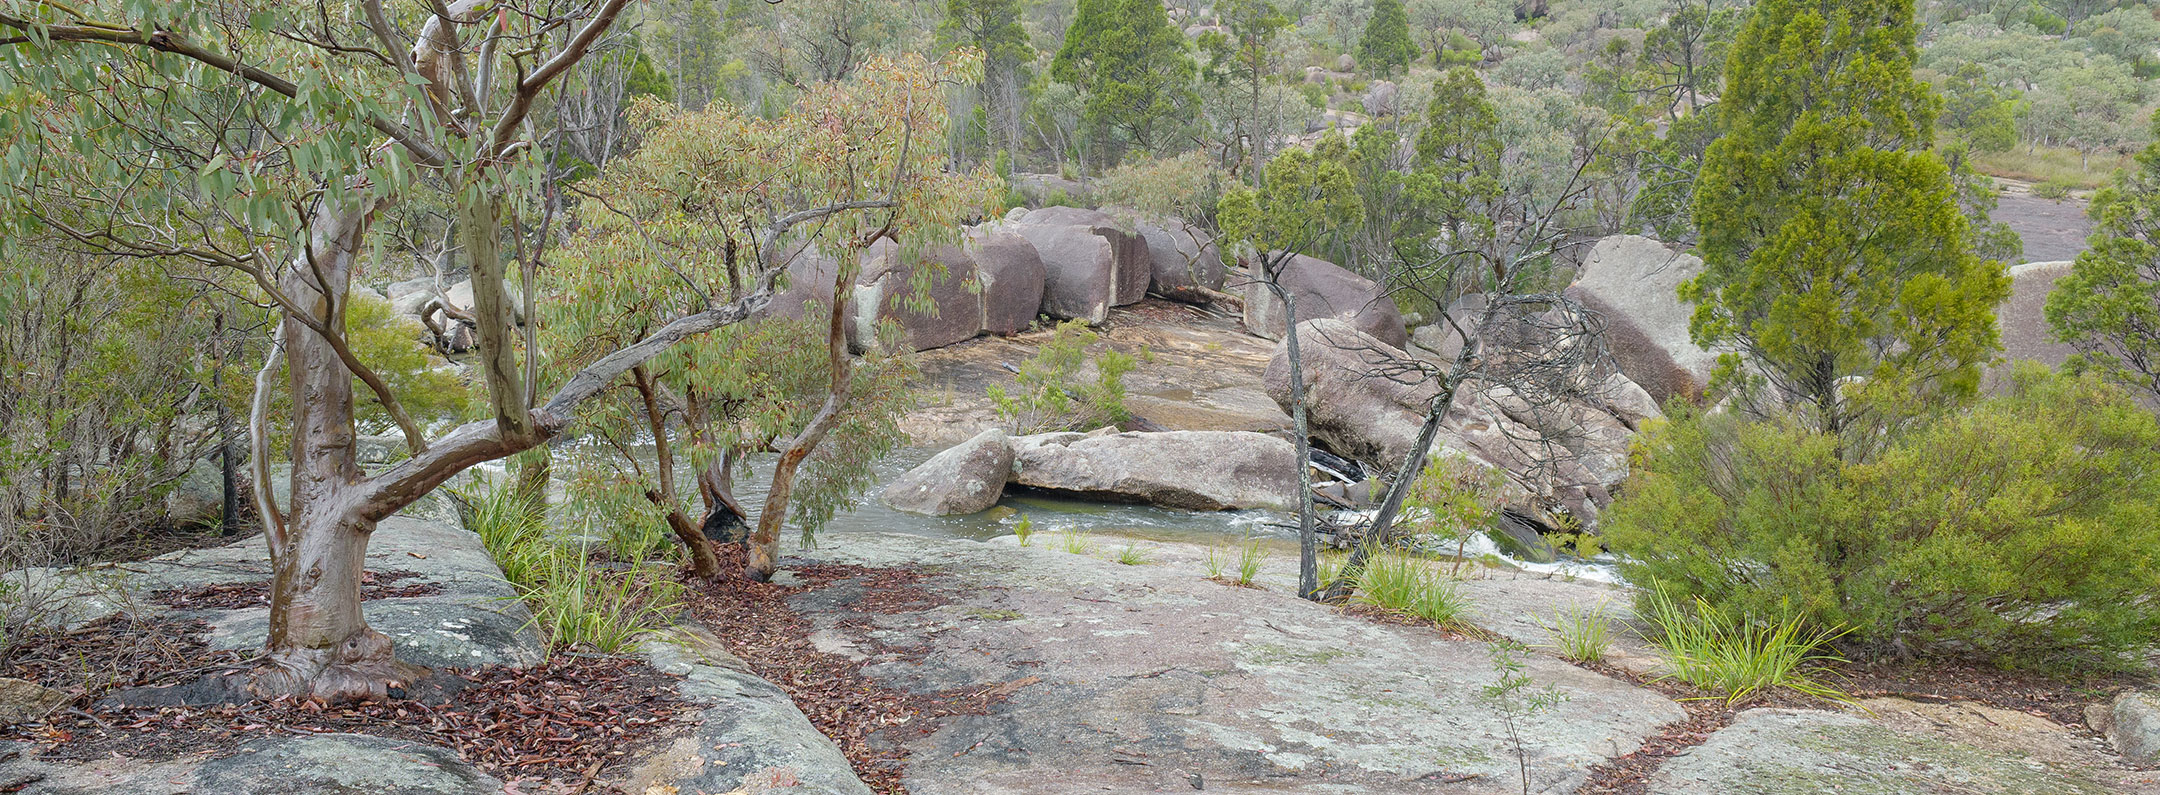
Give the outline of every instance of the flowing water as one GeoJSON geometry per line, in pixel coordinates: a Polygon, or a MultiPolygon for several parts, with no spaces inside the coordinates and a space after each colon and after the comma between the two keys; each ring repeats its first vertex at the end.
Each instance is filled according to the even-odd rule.
{"type": "MultiPolygon", "coordinates": [[[[874,465],[876,487],[855,500],[854,506],[835,515],[819,535],[829,543],[835,535],[858,532],[896,532],[932,537],[982,541],[1011,534],[1024,517],[1035,532],[1084,534],[1208,546],[1258,538],[1281,554],[1295,555],[1296,514],[1269,510],[1202,512],[1166,509],[1143,505],[1068,499],[1044,493],[1010,488],[994,509],[971,515],[935,517],[894,510],[876,497],[879,489],[939,451],[934,449],[902,448],[874,465]]],[[[1563,560],[1554,564],[1508,559],[1498,546],[1480,534],[1472,537],[1463,551],[1466,558],[1499,562],[1529,572],[1608,582],[1617,580],[1608,561],[1563,560]]],[[[765,499],[774,455],[753,456],[750,475],[737,474],[737,500],[754,513],[765,499]]],[[[783,546],[791,545],[795,535],[793,522],[783,536],[783,546]]],[[[500,476],[501,463],[483,466],[500,476]]],[[[683,486],[694,493],[694,486],[686,482],[683,486]]]]}

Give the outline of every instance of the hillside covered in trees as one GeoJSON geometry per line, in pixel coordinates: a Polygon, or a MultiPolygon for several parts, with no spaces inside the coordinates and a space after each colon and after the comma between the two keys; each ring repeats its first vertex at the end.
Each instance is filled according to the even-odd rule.
{"type": "Polygon", "coordinates": [[[1075,791],[2160,793],[2160,4],[2115,0],[428,0],[171,2],[0,0],[0,733],[0,791],[1061,793],[1075,791]]]}

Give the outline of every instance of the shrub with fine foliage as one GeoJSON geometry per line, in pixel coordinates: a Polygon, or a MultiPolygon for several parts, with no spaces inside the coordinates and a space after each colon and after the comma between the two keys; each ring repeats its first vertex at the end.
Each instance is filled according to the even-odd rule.
{"type": "Polygon", "coordinates": [[[2034,366],[2018,371],[2012,391],[1897,433],[1868,461],[1840,462],[1834,439],[1785,424],[1681,413],[1640,440],[1635,479],[1607,516],[1606,536],[1630,580],[1743,615],[1802,619],[1817,627],[1850,627],[1852,651],[1873,656],[1973,656],[2008,666],[2061,668],[2117,666],[2160,636],[2160,424],[2118,390],[2090,377],[2056,376],[2034,366]]]}

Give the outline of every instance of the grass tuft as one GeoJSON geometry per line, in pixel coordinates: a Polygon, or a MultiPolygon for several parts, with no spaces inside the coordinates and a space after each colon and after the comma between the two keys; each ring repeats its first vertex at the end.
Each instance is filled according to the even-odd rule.
{"type": "Polygon", "coordinates": [[[1211,544],[1203,560],[1203,565],[1208,580],[1222,580],[1227,564],[1228,551],[1220,544],[1211,544]]]}
{"type": "Polygon", "coordinates": [[[1151,562],[1147,552],[1133,543],[1128,543],[1117,553],[1114,559],[1119,564],[1131,566],[1144,565],[1151,562]]]}
{"type": "Polygon", "coordinates": [[[1579,605],[1573,605],[1558,611],[1549,623],[1543,619],[1533,619],[1554,637],[1553,646],[1563,659],[1580,663],[1595,663],[1603,661],[1611,641],[1612,623],[1608,605],[1601,601],[1596,606],[1586,609],[1579,605]]]}
{"type": "Polygon", "coordinates": [[[1031,545],[1031,540],[1035,532],[1030,518],[1022,514],[1014,526],[1014,534],[1020,546],[1026,547],[1031,545]]]}
{"type": "Polygon", "coordinates": [[[1093,546],[1092,541],[1084,535],[1077,531],[1066,531],[1060,535],[1058,548],[1070,554],[1083,555],[1088,554],[1093,546]]]}
{"type": "Polygon", "coordinates": [[[1817,650],[1844,634],[1843,630],[1807,630],[1798,618],[1774,622],[1730,616],[1697,597],[1689,609],[1683,608],[1661,589],[1645,595],[1643,616],[1655,631],[1646,639],[1663,649],[1673,672],[1666,678],[1675,678],[1718,695],[1728,707],[1766,689],[1781,688],[1829,701],[1850,702],[1850,697],[1815,677],[1811,671],[1816,665],[1845,662],[1844,658],[1817,650]]]}
{"type": "Polygon", "coordinates": [[[548,576],[536,585],[522,590],[534,621],[552,649],[583,648],[606,655],[629,652],[646,636],[666,629],[682,606],[683,586],[673,580],[664,568],[641,566],[624,569],[593,568],[589,556],[581,552],[578,556],[558,555],[548,576]]]}
{"type": "Polygon", "coordinates": [[[1390,551],[1370,557],[1356,579],[1357,602],[1418,617],[1441,626],[1459,626],[1469,614],[1469,605],[1457,582],[1411,555],[1390,551]]]}
{"type": "Polygon", "coordinates": [[[1255,537],[1248,537],[1240,546],[1237,564],[1237,576],[1234,583],[1243,586],[1251,586],[1258,575],[1261,565],[1271,553],[1262,543],[1260,539],[1255,537]]]}
{"type": "Polygon", "coordinates": [[[597,567],[588,548],[569,549],[553,538],[544,522],[512,486],[477,480],[457,493],[468,505],[467,521],[532,614],[532,620],[551,649],[585,648],[605,655],[626,652],[645,636],[668,628],[682,604],[683,587],[672,579],[664,566],[633,565],[626,568],[597,567]]]}

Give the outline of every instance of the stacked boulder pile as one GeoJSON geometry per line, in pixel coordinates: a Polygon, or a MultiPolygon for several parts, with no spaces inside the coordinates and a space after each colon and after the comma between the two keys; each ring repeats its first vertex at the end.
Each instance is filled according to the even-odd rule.
{"type": "MultiPolygon", "coordinates": [[[[877,326],[888,320],[899,326],[906,344],[918,351],[948,346],[983,334],[1010,335],[1027,330],[1039,316],[1101,324],[1112,308],[1137,303],[1150,294],[1187,303],[1211,303],[1222,296],[1226,273],[1212,235],[1184,221],[1114,207],[1101,210],[1055,206],[1034,210],[1017,209],[1005,218],[962,230],[958,243],[913,249],[883,241],[863,251],[846,310],[851,347],[859,353],[877,342],[877,326]]],[[[444,286],[431,277],[390,284],[387,297],[395,313],[422,320],[445,353],[465,352],[475,344],[471,328],[458,320],[470,317],[471,289],[469,280],[444,286]]],[[[766,312],[773,317],[802,317],[814,306],[832,306],[838,261],[815,248],[791,247],[770,253],[768,264],[783,268],[785,275],[766,312]]]]}

